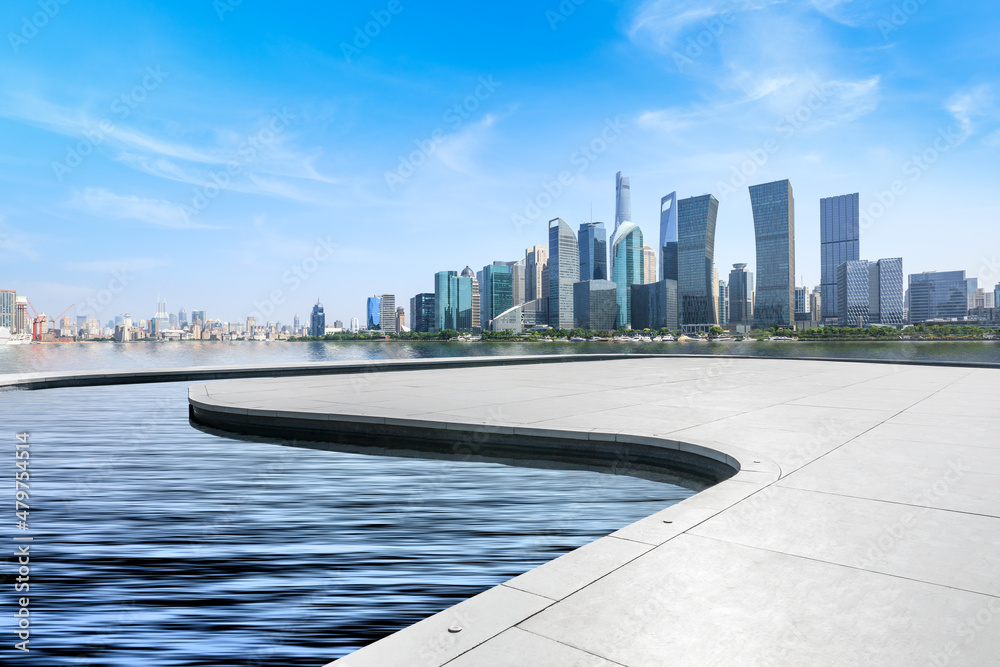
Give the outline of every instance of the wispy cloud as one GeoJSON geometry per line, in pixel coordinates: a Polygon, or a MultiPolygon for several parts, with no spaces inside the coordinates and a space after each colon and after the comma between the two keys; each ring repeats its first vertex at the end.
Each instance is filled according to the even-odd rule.
{"type": "Polygon", "coordinates": [[[79,271],[103,273],[111,273],[115,271],[122,271],[132,273],[172,265],[171,260],[164,258],[133,257],[131,258],[101,260],[85,262],[75,262],[69,265],[70,269],[79,271]]]}
{"type": "Polygon", "coordinates": [[[952,96],[945,106],[947,110],[959,124],[962,134],[962,142],[975,133],[975,118],[991,114],[993,107],[992,88],[988,85],[980,85],[972,89],[959,92],[952,96]]]}
{"type": "Polygon", "coordinates": [[[208,226],[191,221],[180,205],[164,200],[139,197],[135,195],[120,195],[103,188],[88,188],[83,191],[75,193],[70,205],[97,217],[119,220],[134,220],[157,226],[178,229],[209,228],[208,226]]]}
{"type": "Polygon", "coordinates": [[[5,220],[4,216],[0,215],[0,256],[11,255],[37,261],[40,255],[36,249],[38,238],[24,232],[9,225],[5,220]]]}

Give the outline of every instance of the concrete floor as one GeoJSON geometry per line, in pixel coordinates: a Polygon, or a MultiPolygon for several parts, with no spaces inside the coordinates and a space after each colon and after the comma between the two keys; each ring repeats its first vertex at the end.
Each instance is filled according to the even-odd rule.
{"type": "Polygon", "coordinates": [[[612,448],[636,443],[691,452],[738,468],[738,474],[690,498],[416,624],[334,663],[340,667],[612,665],[1000,665],[1000,370],[769,359],[623,358],[608,361],[231,381],[193,386],[188,394],[196,415],[224,414],[229,421],[278,419],[284,424],[325,422],[375,428],[436,426],[462,433],[504,434],[507,439],[564,438],[568,446],[588,440],[612,448]]]}

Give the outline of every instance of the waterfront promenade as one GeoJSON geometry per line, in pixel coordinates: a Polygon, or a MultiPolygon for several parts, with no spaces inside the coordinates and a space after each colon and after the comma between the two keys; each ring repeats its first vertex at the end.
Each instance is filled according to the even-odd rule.
{"type": "Polygon", "coordinates": [[[771,359],[620,357],[581,362],[474,365],[287,378],[245,379],[190,387],[191,421],[204,428],[336,449],[368,447],[370,452],[497,460],[514,464],[574,466],[685,481],[697,489],[724,480],[675,505],[416,624],[336,662],[337,666],[606,665],[1000,665],[1000,412],[996,407],[1000,369],[771,359]]]}

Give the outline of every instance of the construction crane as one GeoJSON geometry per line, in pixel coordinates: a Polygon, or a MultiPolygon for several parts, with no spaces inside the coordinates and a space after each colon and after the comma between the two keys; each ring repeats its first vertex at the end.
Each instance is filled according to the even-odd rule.
{"type": "Polygon", "coordinates": [[[41,341],[43,333],[48,329],[47,325],[51,320],[54,329],[58,319],[76,305],[74,304],[66,308],[58,317],[54,319],[48,316],[43,313],[39,314],[27,298],[25,300],[33,315],[32,337],[32,341],[41,341]]]}

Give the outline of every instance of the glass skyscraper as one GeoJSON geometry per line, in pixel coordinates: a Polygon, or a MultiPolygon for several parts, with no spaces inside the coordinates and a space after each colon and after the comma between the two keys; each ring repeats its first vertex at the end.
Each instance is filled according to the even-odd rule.
{"type": "Polygon", "coordinates": [[[367,297],[366,318],[366,330],[381,330],[381,319],[382,313],[381,302],[381,298],[377,296],[367,297]]]}
{"type": "Polygon", "coordinates": [[[659,247],[660,259],[659,276],[660,280],[678,280],[678,233],[677,210],[677,196],[675,191],[661,199],[660,228],[660,238],[659,247]]]}
{"type": "Polygon", "coordinates": [[[607,280],[590,280],[574,283],[574,309],[575,325],[581,328],[605,332],[614,331],[617,314],[617,296],[615,283],[607,280]]]}
{"type": "Polygon", "coordinates": [[[432,331],[434,327],[434,307],[435,295],[432,293],[421,293],[410,299],[410,311],[411,327],[414,332],[425,333],[432,331]]]}
{"type": "Polygon", "coordinates": [[[841,313],[838,319],[839,326],[862,327],[874,324],[897,326],[904,326],[904,306],[902,258],[891,258],[872,262],[861,260],[853,260],[842,263],[838,268],[838,278],[837,293],[840,300],[837,311],[841,313]]]}
{"type": "Polygon", "coordinates": [[[616,328],[628,328],[631,324],[631,285],[643,284],[643,244],[643,235],[638,226],[631,222],[623,222],[612,239],[611,268],[613,281],[616,285],[617,317],[616,328]]]}
{"type": "Polygon", "coordinates": [[[654,283],[631,285],[631,302],[632,328],[637,330],[650,329],[655,331],[664,328],[674,331],[679,329],[678,314],[678,289],[677,282],[673,280],[662,280],[654,283]]]}
{"type": "Polygon", "coordinates": [[[729,275],[729,300],[730,324],[750,327],[753,321],[753,298],[754,280],[753,273],[746,271],[747,263],[736,263],[729,275]]]}
{"type": "Polygon", "coordinates": [[[719,202],[713,195],[705,195],[681,200],[677,203],[678,252],[678,287],[680,310],[680,325],[688,330],[705,330],[718,323],[717,292],[714,276],[714,243],[719,202]]]}
{"type": "Polygon", "coordinates": [[[968,301],[967,292],[968,286],[965,270],[945,272],[928,272],[909,275],[909,323],[916,324],[935,319],[960,319],[968,316],[968,301]]]}
{"type": "Polygon", "coordinates": [[[597,280],[608,280],[607,255],[607,241],[606,230],[603,222],[593,222],[591,223],[582,223],[579,228],[578,237],[580,260],[580,281],[597,280]]]}
{"type": "MultiPolygon", "coordinates": [[[[435,311],[434,328],[436,332],[448,329],[466,333],[473,333],[473,278],[465,276],[458,276],[456,271],[442,271],[435,274],[435,283],[434,306],[435,311]]],[[[475,329],[480,328],[476,322],[475,329]]]]}
{"type": "Polygon", "coordinates": [[[325,335],[325,317],[324,308],[318,300],[317,304],[313,307],[310,318],[309,336],[321,336],[325,335]]]}
{"type": "Polygon", "coordinates": [[[484,330],[489,329],[492,320],[515,305],[513,297],[513,276],[510,265],[505,262],[496,262],[483,267],[483,280],[480,286],[481,294],[481,310],[484,330]]]}
{"type": "Polygon", "coordinates": [[[616,207],[615,226],[613,236],[616,235],[621,223],[632,220],[630,187],[629,178],[622,176],[622,172],[616,173],[616,207]]]}
{"type": "Polygon", "coordinates": [[[834,324],[839,319],[838,268],[842,263],[860,259],[860,241],[859,193],[820,199],[821,241],[821,301],[822,311],[821,318],[824,323],[834,324]]]}
{"type": "Polygon", "coordinates": [[[548,309],[550,326],[562,329],[571,329],[574,325],[574,300],[573,283],[579,281],[579,248],[576,236],[569,224],[559,217],[549,221],[549,300],[548,309]]]}
{"type": "Polygon", "coordinates": [[[792,188],[788,179],[754,186],[749,187],[755,228],[756,246],[756,283],[753,326],[760,329],[768,329],[774,326],[794,327],[794,277],[795,273],[794,256],[794,201],[792,188]]]}
{"type": "Polygon", "coordinates": [[[729,322],[730,318],[730,294],[728,284],[724,281],[719,281],[719,295],[718,299],[719,309],[719,324],[725,324],[729,322]]]}

